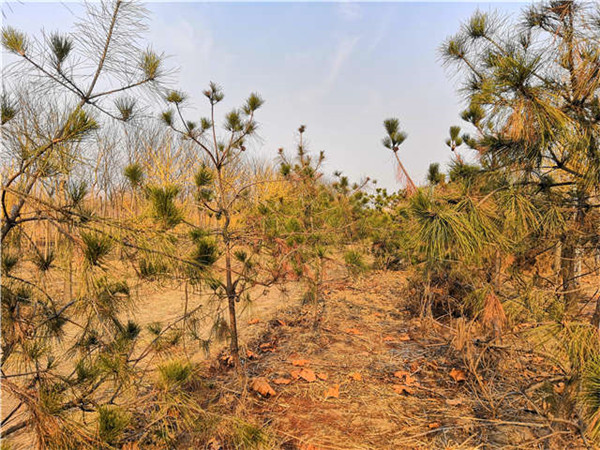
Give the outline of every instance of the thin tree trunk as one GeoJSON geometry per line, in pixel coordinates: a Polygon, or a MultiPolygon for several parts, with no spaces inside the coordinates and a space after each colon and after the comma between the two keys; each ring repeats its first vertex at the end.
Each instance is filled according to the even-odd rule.
{"type": "Polygon", "coordinates": [[[237,371],[241,371],[241,366],[239,354],[238,334],[236,312],[236,294],[232,279],[232,270],[230,249],[227,243],[226,256],[226,290],[228,302],[230,337],[230,345],[232,360],[237,371]]]}
{"type": "Polygon", "coordinates": [[[224,218],[224,223],[222,229],[222,236],[225,247],[225,261],[226,283],[226,293],[228,304],[229,317],[230,347],[231,355],[236,371],[241,374],[241,365],[239,353],[238,332],[237,326],[236,307],[237,296],[235,286],[233,280],[233,271],[231,253],[231,245],[229,233],[229,229],[230,219],[224,189],[224,184],[220,167],[217,167],[217,171],[219,187],[220,201],[220,208],[224,218]]]}
{"type": "Polygon", "coordinates": [[[555,246],[554,257],[553,269],[555,274],[556,286],[561,286],[561,281],[562,255],[563,243],[562,238],[557,241],[555,246]]]}
{"type": "Polygon", "coordinates": [[[595,309],[594,313],[591,319],[591,323],[596,329],[600,336],[600,295],[597,296],[597,297],[595,309]]]}

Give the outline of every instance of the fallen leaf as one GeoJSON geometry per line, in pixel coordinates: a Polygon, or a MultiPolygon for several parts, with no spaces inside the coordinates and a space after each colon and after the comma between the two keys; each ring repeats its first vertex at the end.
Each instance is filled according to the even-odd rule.
{"type": "Polygon", "coordinates": [[[414,389],[408,386],[404,385],[393,385],[392,387],[395,392],[399,394],[406,394],[410,395],[414,394],[414,389]]]}
{"type": "Polygon", "coordinates": [[[256,359],[258,357],[257,354],[249,350],[247,350],[246,354],[249,359],[256,359]]]}
{"type": "Polygon", "coordinates": [[[441,424],[437,422],[433,422],[428,424],[429,429],[436,429],[441,427],[441,424]]]}
{"type": "Polygon", "coordinates": [[[407,375],[410,375],[410,373],[406,371],[402,370],[401,370],[394,373],[394,376],[398,378],[403,378],[407,375]]]}
{"type": "Polygon", "coordinates": [[[446,399],[446,404],[450,406],[455,406],[459,405],[463,403],[463,400],[461,399],[446,399]]]}
{"type": "Polygon", "coordinates": [[[411,385],[415,383],[417,380],[417,378],[409,374],[408,373],[405,377],[405,382],[407,385],[411,385]]]}
{"type": "Polygon", "coordinates": [[[398,340],[401,341],[407,341],[411,340],[411,338],[408,333],[402,333],[398,336],[398,340]]]}
{"type": "Polygon", "coordinates": [[[317,380],[315,373],[311,369],[305,368],[299,372],[299,377],[303,379],[308,382],[313,382],[317,380]]]}
{"type": "Polygon", "coordinates": [[[291,375],[293,379],[298,379],[300,375],[301,371],[302,370],[292,370],[291,372],[290,370],[290,375],[291,375]]]}
{"type": "Polygon", "coordinates": [[[362,374],[358,372],[352,372],[354,373],[350,373],[349,375],[353,380],[358,381],[362,381],[363,379],[362,374]]]}
{"type": "Polygon", "coordinates": [[[287,378],[277,378],[273,380],[273,384],[274,383],[278,385],[287,385],[291,383],[291,380],[287,378]]]}
{"type": "Polygon", "coordinates": [[[253,318],[248,321],[248,324],[251,325],[259,323],[261,321],[257,318],[253,318]]]}
{"type": "Polygon", "coordinates": [[[324,395],[325,399],[330,398],[339,398],[339,386],[340,385],[336,384],[326,390],[324,395]]]}
{"type": "Polygon", "coordinates": [[[418,361],[413,361],[410,365],[410,369],[413,373],[415,372],[419,369],[420,365],[418,361]]]}
{"type": "Polygon", "coordinates": [[[328,375],[326,373],[320,372],[322,373],[317,373],[316,375],[319,379],[324,380],[324,381],[328,379],[328,375]]]}
{"type": "Polygon", "coordinates": [[[406,385],[412,385],[416,383],[417,382],[417,378],[413,376],[410,372],[403,370],[401,370],[394,373],[394,376],[398,378],[403,379],[406,385]]]}
{"type": "Polygon", "coordinates": [[[274,352],[274,344],[272,343],[262,343],[264,344],[260,344],[259,347],[262,351],[267,352],[274,352]]]}
{"type": "Polygon", "coordinates": [[[449,375],[457,382],[464,381],[467,379],[466,373],[463,370],[454,368],[450,371],[449,375]]]}
{"type": "Polygon", "coordinates": [[[396,339],[394,337],[390,336],[385,336],[383,339],[384,342],[392,342],[396,339]]]}
{"type": "Polygon", "coordinates": [[[292,365],[296,366],[300,366],[301,367],[310,364],[310,361],[305,359],[299,359],[297,360],[292,360],[292,365]]]}
{"type": "Polygon", "coordinates": [[[359,330],[355,328],[349,328],[345,330],[346,333],[356,335],[362,335],[362,332],[359,330]]]}
{"type": "Polygon", "coordinates": [[[254,379],[250,385],[251,389],[263,396],[266,397],[277,394],[276,393],[265,378],[260,377],[254,379]]]}

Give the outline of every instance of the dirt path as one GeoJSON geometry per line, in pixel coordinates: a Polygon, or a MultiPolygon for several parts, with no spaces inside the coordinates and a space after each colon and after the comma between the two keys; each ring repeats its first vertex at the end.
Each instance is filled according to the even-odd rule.
{"type": "MultiPolygon", "coordinates": [[[[485,403],[473,395],[474,379],[439,332],[432,332],[417,319],[411,318],[406,308],[407,301],[402,299],[403,275],[396,273],[376,273],[349,286],[342,286],[327,293],[324,313],[319,331],[314,331],[312,315],[293,311],[273,322],[251,349],[257,353],[257,359],[248,366],[251,376],[266,379],[276,393],[266,398],[256,394],[250,407],[251,415],[257,416],[280,437],[279,448],[322,449],[483,448],[522,448],[537,448],[553,431],[541,419],[526,412],[528,407],[523,399],[507,399],[505,417],[501,412],[494,419],[485,408],[485,403]],[[525,411],[518,417],[510,416],[512,410],[525,411]]],[[[566,437],[558,447],[552,445],[544,448],[579,448],[567,431],[563,431],[566,437]]]]}

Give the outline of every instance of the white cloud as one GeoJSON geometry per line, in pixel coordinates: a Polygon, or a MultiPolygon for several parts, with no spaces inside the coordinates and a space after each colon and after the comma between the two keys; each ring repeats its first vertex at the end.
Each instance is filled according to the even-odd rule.
{"type": "Polygon", "coordinates": [[[345,20],[352,21],[360,19],[362,17],[362,13],[361,8],[359,4],[355,2],[343,1],[344,2],[338,3],[337,10],[340,17],[345,20]]]}
{"type": "Polygon", "coordinates": [[[355,36],[351,37],[344,37],[339,43],[333,56],[332,61],[326,81],[325,86],[330,87],[337,79],[344,64],[348,59],[350,57],[360,38],[359,36],[355,36]]]}
{"type": "Polygon", "coordinates": [[[181,18],[174,22],[166,22],[156,15],[155,22],[151,28],[152,32],[151,41],[160,43],[167,48],[163,48],[167,53],[173,55],[180,60],[181,63],[189,64],[190,62],[201,65],[206,65],[210,62],[214,47],[214,40],[210,28],[201,23],[197,22],[193,24],[188,20],[181,18]]]}
{"type": "Polygon", "coordinates": [[[371,34],[372,38],[367,50],[369,52],[373,52],[386,36],[390,28],[392,14],[384,14],[381,18],[377,27],[371,34]]]}

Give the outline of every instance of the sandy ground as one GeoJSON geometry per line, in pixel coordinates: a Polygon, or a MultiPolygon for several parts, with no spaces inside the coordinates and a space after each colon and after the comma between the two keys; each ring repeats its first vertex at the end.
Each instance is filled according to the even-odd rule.
{"type": "MultiPolygon", "coordinates": [[[[563,449],[585,448],[578,433],[566,423],[548,421],[544,401],[528,393],[531,386],[548,383],[550,391],[562,388],[551,381],[557,376],[557,368],[517,342],[507,342],[485,353],[486,363],[473,373],[456,347],[456,336],[447,324],[415,318],[410,312],[403,272],[372,272],[366,276],[329,285],[317,310],[300,306],[302,287],[294,284],[285,295],[274,288],[240,312],[241,343],[256,356],[246,361],[246,371],[250,380],[265,380],[275,393],[267,396],[254,392],[243,406],[245,417],[265,428],[276,439],[276,448],[308,450],[327,449],[531,448],[563,449]],[[314,328],[314,317],[320,317],[319,326],[314,328]]],[[[185,298],[183,289],[145,289],[135,293],[137,306],[134,316],[142,326],[158,320],[164,323],[182,313],[185,298]]],[[[226,386],[232,382],[232,372],[216,367],[211,379],[226,386]]],[[[24,433],[15,441],[17,449],[31,448],[31,438],[24,433]]],[[[199,305],[201,297],[190,295],[188,308],[199,305]]],[[[468,336],[477,353],[480,336],[468,336]]],[[[213,347],[211,357],[224,347],[224,343],[213,347]]],[[[199,359],[208,357],[198,349],[195,356],[199,359]]]]}
{"type": "MultiPolygon", "coordinates": [[[[276,393],[267,397],[255,394],[248,416],[260,419],[279,439],[278,448],[309,450],[322,449],[398,449],[545,448],[550,449],[585,448],[578,434],[558,423],[551,423],[535,411],[526,395],[521,395],[529,386],[552,379],[554,369],[526,350],[508,354],[500,349],[485,354],[501,356],[492,360],[489,369],[473,374],[452,344],[452,338],[443,325],[415,318],[408,312],[403,273],[375,272],[369,276],[332,290],[325,296],[325,307],[319,328],[314,330],[312,315],[296,311],[282,318],[287,325],[267,327],[251,348],[260,355],[248,369],[252,377],[266,380],[276,393]],[[490,400],[478,389],[477,376],[489,388],[490,400]]],[[[541,412],[545,405],[532,397],[541,412]]]]}
{"type": "MultiPolygon", "coordinates": [[[[240,343],[243,349],[247,341],[256,338],[259,332],[255,322],[259,319],[259,323],[277,316],[282,308],[298,305],[302,290],[302,286],[297,283],[288,283],[283,291],[277,288],[254,290],[252,303],[240,303],[238,309],[239,313],[238,324],[240,335],[240,343]]],[[[132,296],[135,306],[126,317],[134,320],[144,329],[147,325],[158,321],[165,325],[181,316],[184,310],[185,302],[185,290],[183,286],[176,288],[161,288],[145,283],[133,289],[132,296]]],[[[13,450],[24,450],[34,447],[33,436],[27,432],[18,432],[7,440],[13,450]]],[[[224,341],[212,345],[208,355],[203,349],[191,346],[188,349],[191,359],[196,361],[210,359],[227,345],[224,341]]],[[[15,399],[9,394],[2,390],[0,409],[3,417],[17,405],[15,399]]],[[[201,304],[206,303],[206,296],[192,292],[191,287],[188,291],[188,306],[190,310],[201,304]]],[[[204,332],[208,335],[211,324],[206,322],[204,332]]],[[[15,414],[14,424],[23,417],[15,414]]],[[[74,331],[66,329],[67,337],[74,331]]]]}

